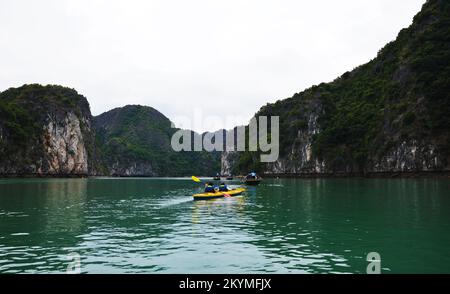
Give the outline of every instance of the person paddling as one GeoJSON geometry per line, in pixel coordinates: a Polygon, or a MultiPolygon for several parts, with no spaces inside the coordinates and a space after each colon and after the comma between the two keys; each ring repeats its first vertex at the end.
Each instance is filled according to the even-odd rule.
{"type": "Polygon", "coordinates": [[[205,188],[204,192],[207,193],[214,193],[215,191],[215,189],[213,183],[209,182],[205,184],[205,188]]]}

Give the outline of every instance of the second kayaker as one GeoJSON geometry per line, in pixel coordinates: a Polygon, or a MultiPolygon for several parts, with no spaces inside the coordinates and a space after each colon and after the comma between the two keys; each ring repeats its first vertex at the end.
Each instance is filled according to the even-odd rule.
{"type": "Polygon", "coordinates": [[[226,192],[230,191],[230,190],[225,183],[221,183],[219,186],[219,191],[222,192],[226,192]]]}

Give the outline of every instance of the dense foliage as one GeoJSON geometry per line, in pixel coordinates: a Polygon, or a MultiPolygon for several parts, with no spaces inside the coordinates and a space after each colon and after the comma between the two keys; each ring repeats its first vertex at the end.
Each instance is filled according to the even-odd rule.
{"type": "Polygon", "coordinates": [[[3,125],[4,130],[10,134],[11,138],[14,142],[13,147],[22,146],[27,143],[30,139],[37,139],[40,135],[39,131],[40,125],[37,123],[42,120],[42,116],[52,110],[65,108],[74,109],[79,113],[86,110],[85,107],[89,108],[87,101],[74,90],[60,86],[49,85],[44,87],[38,84],[32,84],[16,88],[12,88],[0,93],[0,121],[3,125]],[[82,104],[81,109],[75,106],[82,104]]]}
{"type": "Polygon", "coordinates": [[[135,165],[146,164],[150,167],[153,173],[157,175],[184,176],[189,175],[210,175],[214,174],[220,170],[220,162],[218,153],[197,152],[174,152],[170,144],[172,135],[178,130],[171,127],[171,122],[163,115],[154,109],[149,107],[130,105],[122,108],[118,108],[105,113],[95,118],[95,123],[98,141],[101,148],[104,161],[109,167],[111,171],[115,163],[126,169],[135,165]]]}
{"type": "Polygon", "coordinates": [[[174,152],[170,145],[171,136],[177,129],[171,128],[171,122],[159,112],[149,107],[135,106],[128,106],[110,111],[99,116],[94,119],[91,115],[89,105],[85,97],[78,94],[75,90],[61,86],[32,84],[16,88],[12,88],[0,93],[0,166],[5,170],[10,170],[7,166],[13,166],[15,171],[26,174],[33,173],[32,166],[36,166],[46,155],[45,138],[43,128],[47,125],[50,118],[64,125],[67,113],[72,112],[79,118],[84,144],[88,153],[90,173],[106,175],[119,171],[117,175],[125,175],[120,172],[136,165],[149,166],[142,175],[210,175],[220,171],[220,153],[192,152],[174,152]],[[117,169],[117,165],[123,169],[117,169]]]}
{"type": "MultiPolygon", "coordinates": [[[[61,86],[51,85],[44,86],[37,84],[30,84],[16,88],[12,88],[0,93],[0,166],[7,167],[12,165],[21,171],[23,167],[36,164],[42,157],[44,153],[43,135],[43,128],[49,116],[56,117],[56,116],[63,117],[68,112],[73,112],[78,116],[90,119],[90,114],[89,105],[85,97],[78,94],[75,90],[61,86]]],[[[80,129],[86,134],[85,139],[86,147],[93,162],[95,161],[93,140],[89,135],[90,131],[83,124],[80,129]]],[[[26,173],[28,171],[24,170],[22,172],[26,173]]]]}
{"type": "MultiPolygon", "coordinates": [[[[280,115],[280,133],[281,156],[287,156],[298,139],[298,132],[308,127],[308,114],[318,109],[320,133],[315,134],[312,146],[315,157],[326,162],[331,171],[363,171],[392,148],[408,140],[422,140],[431,142],[438,147],[440,153],[449,156],[450,130],[450,2],[443,0],[429,0],[414,20],[413,24],[399,33],[397,40],[386,45],[372,61],[347,73],[330,83],[315,86],[290,98],[263,107],[256,115],[280,115]]],[[[264,166],[258,163],[259,155],[248,153],[241,155],[238,165],[240,171],[258,168],[264,171],[264,166]]]]}

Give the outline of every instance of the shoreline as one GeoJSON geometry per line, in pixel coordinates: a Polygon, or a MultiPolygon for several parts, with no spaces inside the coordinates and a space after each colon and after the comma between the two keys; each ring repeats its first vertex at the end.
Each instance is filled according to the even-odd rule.
{"type": "Polygon", "coordinates": [[[439,178],[450,179],[450,171],[419,171],[417,172],[381,172],[359,173],[323,173],[319,174],[315,173],[289,174],[262,174],[262,177],[271,179],[274,178],[283,178],[316,179],[325,178],[323,179],[332,178],[356,178],[379,179],[383,179],[381,178],[390,179],[400,178],[404,179],[411,178],[411,179],[418,178],[439,178]]]}
{"type": "MultiPolygon", "coordinates": [[[[413,179],[421,178],[440,179],[450,179],[450,171],[422,171],[418,172],[382,172],[360,173],[310,173],[288,174],[261,174],[261,178],[274,179],[278,178],[289,179],[329,179],[340,178],[338,179],[353,178],[380,179],[393,179],[397,178],[406,179],[410,178],[413,179]]],[[[46,179],[47,178],[63,179],[78,178],[95,178],[99,177],[118,178],[161,178],[174,177],[179,178],[190,177],[190,175],[182,176],[172,176],[168,175],[158,176],[134,175],[131,176],[125,175],[120,176],[116,175],[99,175],[77,174],[0,174],[0,179],[40,178],[46,179]]],[[[242,178],[240,176],[233,177],[236,179],[242,178]]]]}

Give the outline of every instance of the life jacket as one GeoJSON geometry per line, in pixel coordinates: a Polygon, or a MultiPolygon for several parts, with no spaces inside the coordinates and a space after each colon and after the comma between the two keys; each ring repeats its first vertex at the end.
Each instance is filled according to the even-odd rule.
{"type": "Polygon", "coordinates": [[[221,192],[228,191],[228,187],[225,185],[220,185],[219,188],[220,193],[221,192]]]}
{"type": "Polygon", "coordinates": [[[209,186],[205,187],[205,193],[214,193],[215,191],[213,186],[209,186]]]}

